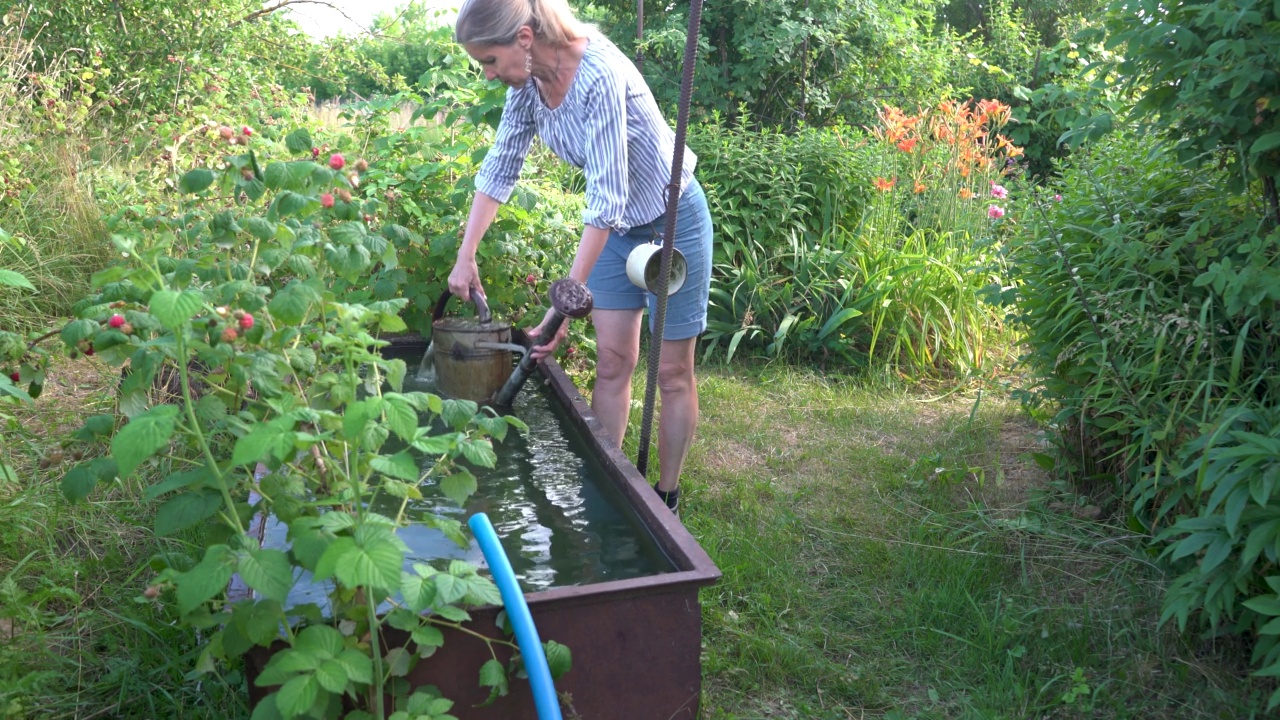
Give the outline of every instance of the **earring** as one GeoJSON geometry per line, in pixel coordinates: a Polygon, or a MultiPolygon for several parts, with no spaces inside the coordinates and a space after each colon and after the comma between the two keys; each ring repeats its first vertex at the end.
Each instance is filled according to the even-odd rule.
{"type": "Polygon", "coordinates": [[[527,51],[526,54],[526,58],[524,68],[527,73],[531,73],[532,65],[532,57],[531,53],[527,51]]]}

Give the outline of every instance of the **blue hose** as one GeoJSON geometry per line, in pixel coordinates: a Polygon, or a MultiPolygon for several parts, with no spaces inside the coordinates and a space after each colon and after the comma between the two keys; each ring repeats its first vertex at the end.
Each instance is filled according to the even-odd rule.
{"type": "Polygon", "coordinates": [[[562,720],[559,703],[544,650],[524,597],[508,558],[501,546],[495,529],[485,513],[477,513],[467,521],[476,538],[501,595],[508,618],[513,628],[532,690],[535,706],[539,720],[562,720]]]}

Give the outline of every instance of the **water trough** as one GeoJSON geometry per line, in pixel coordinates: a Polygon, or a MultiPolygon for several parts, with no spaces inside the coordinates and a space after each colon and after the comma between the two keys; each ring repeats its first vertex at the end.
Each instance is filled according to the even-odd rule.
{"type": "MultiPolygon", "coordinates": [[[[664,560],[646,571],[624,573],[626,579],[566,580],[580,584],[525,582],[527,602],[540,636],[569,646],[573,655],[573,669],[556,683],[556,690],[571,701],[565,707],[586,720],[691,720],[697,716],[701,687],[701,618],[698,591],[719,579],[720,572],[694,538],[666,508],[629,459],[611,443],[583,397],[557,363],[544,360],[536,370],[566,433],[576,435],[575,443],[584,454],[585,483],[594,483],[643,538],[643,542],[664,560]]],[[[408,679],[412,685],[433,685],[456,703],[452,712],[462,720],[533,720],[536,716],[528,682],[512,682],[510,694],[480,708],[489,693],[477,683],[480,666],[491,657],[484,643],[447,628],[445,646],[415,667],[408,679]]],[[[416,336],[396,339],[386,355],[403,358],[412,368],[427,348],[426,341],[416,336]]],[[[255,648],[245,657],[252,703],[267,693],[252,684],[275,649],[255,648]]],[[[494,636],[497,606],[472,609],[471,629],[494,636]]],[[[503,537],[504,549],[514,558],[520,554],[519,537],[503,537]]],[[[253,529],[262,539],[270,534],[270,519],[258,518],[253,529]]],[[[389,629],[386,640],[393,646],[408,639],[389,629]]]]}

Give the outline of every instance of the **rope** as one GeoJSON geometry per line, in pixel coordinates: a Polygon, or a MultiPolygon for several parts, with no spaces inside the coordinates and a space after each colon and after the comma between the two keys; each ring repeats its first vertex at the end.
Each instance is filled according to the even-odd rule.
{"type": "Polygon", "coordinates": [[[637,468],[642,476],[646,476],[659,368],[665,323],[670,269],[673,250],[686,136],[703,0],[691,0],[680,97],[679,102],[670,182],[667,188],[667,213],[660,262],[657,308],[654,318],[654,330],[649,349],[648,367],[637,461],[637,468]]]}

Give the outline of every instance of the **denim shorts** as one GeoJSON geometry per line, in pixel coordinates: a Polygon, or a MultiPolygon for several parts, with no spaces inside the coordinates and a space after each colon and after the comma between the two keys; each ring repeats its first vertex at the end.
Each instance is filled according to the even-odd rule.
{"type": "MultiPolygon", "coordinates": [[[[693,179],[681,195],[678,205],[675,246],[684,255],[687,265],[687,274],[683,286],[668,298],[663,337],[667,339],[682,340],[696,337],[706,329],[708,300],[711,274],[713,230],[707,200],[697,180],[693,179]]],[[[594,308],[610,310],[640,309],[648,306],[650,333],[654,330],[654,320],[657,310],[657,296],[631,283],[626,272],[626,261],[631,250],[642,243],[661,242],[661,234],[666,229],[666,213],[650,223],[634,227],[624,234],[611,231],[607,242],[588,279],[587,285],[592,293],[594,308]]]]}

